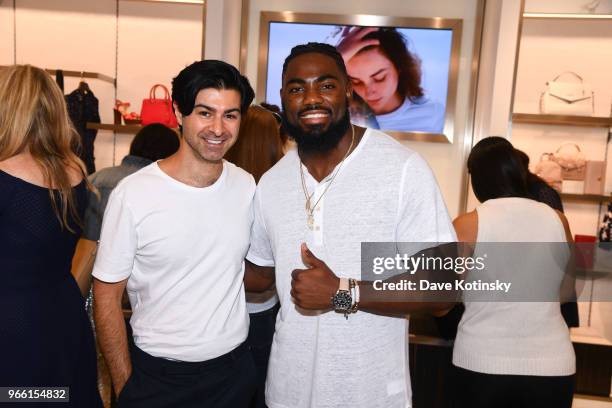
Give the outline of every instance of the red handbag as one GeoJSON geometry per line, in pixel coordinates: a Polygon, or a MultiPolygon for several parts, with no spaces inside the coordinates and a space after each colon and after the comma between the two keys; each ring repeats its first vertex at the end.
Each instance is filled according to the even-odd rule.
{"type": "Polygon", "coordinates": [[[160,123],[170,128],[178,128],[178,123],[174,113],[169,91],[164,85],[156,84],[151,88],[150,92],[149,99],[144,99],[142,103],[141,114],[141,122],[143,126],[153,123],[160,123]],[[159,87],[164,90],[164,97],[158,100],[155,96],[156,89],[159,87]]]}

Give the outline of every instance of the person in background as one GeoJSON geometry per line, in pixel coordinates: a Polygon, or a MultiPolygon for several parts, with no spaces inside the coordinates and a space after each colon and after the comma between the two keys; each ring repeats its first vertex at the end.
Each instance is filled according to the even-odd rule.
{"type": "MultiPolygon", "coordinates": [[[[453,398],[458,408],[510,407],[515,408],[542,407],[568,408],[572,405],[574,385],[575,357],[568,329],[560,313],[559,303],[546,298],[536,302],[509,302],[479,301],[468,293],[469,298],[464,298],[465,310],[459,325],[453,351],[455,393],[453,398]]],[[[554,288],[564,288],[566,267],[569,263],[572,238],[567,220],[563,214],[530,198],[526,180],[526,171],[510,142],[500,137],[488,137],[475,144],[468,158],[468,167],[474,192],[481,205],[474,210],[455,219],[454,224],[460,242],[483,244],[481,250],[477,244],[474,257],[482,256],[492,248],[488,243],[503,243],[507,249],[511,247],[506,243],[547,243],[546,251],[521,249],[520,256],[513,256],[514,262],[497,262],[489,255],[486,264],[488,269],[478,271],[480,278],[489,279],[493,273],[496,279],[517,281],[517,274],[531,273],[529,268],[535,265],[552,280],[546,284],[554,288]]]]}
{"type": "MultiPolygon", "coordinates": [[[[274,114],[261,106],[253,105],[248,110],[241,124],[238,139],[226,155],[226,159],[252,174],[257,182],[265,172],[275,164],[283,155],[283,146],[279,132],[279,126],[274,114]]],[[[249,333],[246,342],[251,350],[257,369],[257,390],[250,408],[265,408],[265,383],[276,318],[279,307],[275,286],[262,293],[246,292],[247,303],[250,319],[249,333]]]]}
{"type": "Polygon", "coordinates": [[[253,105],[249,107],[247,112],[241,123],[238,138],[236,142],[227,153],[225,159],[237,165],[252,174],[257,183],[262,175],[278,161],[283,156],[283,144],[279,132],[279,125],[272,112],[258,105],[253,105]]]}
{"type": "Polygon", "coordinates": [[[286,152],[290,146],[289,145],[290,141],[285,131],[282,127],[282,119],[281,112],[280,108],[276,105],[263,102],[259,105],[273,113],[274,117],[278,124],[279,130],[279,134],[283,148],[283,152],[286,152]]]}
{"type": "Polygon", "coordinates": [[[10,67],[0,71],[0,204],[0,254],[2,277],[0,289],[0,384],[4,387],[64,387],[64,407],[102,407],[96,384],[96,356],[92,328],[86,314],[78,287],[70,272],[70,263],[81,231],[88,190],[93,188],[87,180],[85,165],[76,154],[80,140],[70,121],[62,92],[45,71],[28,65],[10,67]]]}
{"type": "MultiPolygon", "coordinates": [[[[344,59],[349,77],[356,95],[364,102],[374,114],[379,130],[414,131],[436,133],[443,133],[445,110],[442,104],[427,97],[421,85],[422,74],[419,57],[408,50],[405,38],[395,28],[359,27],[345,27],[341,33],[339,43],[335,46],[344,59]]],[[[377,127],[369,122],[368,127],[377,127]]]]}
{"type": "Polygon", "coordinates": [[[249,244],[255,181],[249,173],[222,159],[237,139],[242,116],[252,101],[254,93],[247,79],[234,67],[222,61],[207,60],[194,63],[183,69],[172,81],[173,106],[181,131],[180,147],[174,155],[150,165],[123,179],[111,194],[104,217],[94,269],[94,315],[99,343],[118,394],[118,407],[247,408],[255,391],[255,365],[247,346],[248,322],[244,290],[244,260],[249,244]],[[122,294],[127,286],[133,313],[130,322],[134,341],[129,346],[121,305],[122,294]]]}
{"type": "MultiPolygon", "coordinates": [[[[548,205],[552,208],[563,213],[564,210],[561,198],[558,192],[553,188],[544,180],[529,170],[529,164],[530,160],[528,155],[521,150],[515,149],[520,161],[524,167],[527,174],[527,187],[530,197],[535,200],[548,205]]],[[[572,301],[561,304],[561,312],[565,321],[569,327],[579,327],[579,315],[577,302],[572,301]]]]}
{"type": "Polygon", "coordinates": [[[129,154],[123,158],[120,165],[103,169],[89,176],[90,182],[96,187],[98,195],[90,191],[88,205],[85,212],[83,234],[78,242],[73,262],[72,271],[84,297],[90,289],[92,263],[100,236],[103,215],[111,192],[122,179],[129,175],[154,162],[168,157],[176,152],[179,146],[179,139],[177,133],[162,124],[151,124],[142,128],[135,136],[130,145],[129,154]]]}

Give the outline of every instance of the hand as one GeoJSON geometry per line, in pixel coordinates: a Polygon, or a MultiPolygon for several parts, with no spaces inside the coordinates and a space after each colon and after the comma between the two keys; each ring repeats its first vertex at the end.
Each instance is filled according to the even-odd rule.
{"type": "Polygon", "coordinates": [[[294,303],[300,308],[312,310],[328,310],[332,308],[331,301],[332,296],[337,292],[340,280],[323,261],[319,259],[310,251],[304,242],[301,246],[301,253],[303,261],[308,269],[293,269],[292,276],[291,294],[294,299],[294,303]]]}
{"type": "Polygon", "coordinates": [[[377,45],[380,43],[378,39],[362,39],[368,34],[380,30],[376,27],[361,27],[347,26],[342,31],[340,40],[336,46],[337,51],[341,54],[345,62],[347,62],[362,49],[368,46],[377,45]]]}

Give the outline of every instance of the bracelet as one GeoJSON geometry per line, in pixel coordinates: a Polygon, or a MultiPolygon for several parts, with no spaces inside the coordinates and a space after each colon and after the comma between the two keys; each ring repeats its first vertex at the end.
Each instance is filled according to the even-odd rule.
{"type": "Polygon", "coordinates": [[[351,278],[349,280],[349,285],[351,293],[352,303],[352,304],[349,310],[349,313],[355,313],[358,311],[359,301],[359,287],[356,280],[351,278]]]}

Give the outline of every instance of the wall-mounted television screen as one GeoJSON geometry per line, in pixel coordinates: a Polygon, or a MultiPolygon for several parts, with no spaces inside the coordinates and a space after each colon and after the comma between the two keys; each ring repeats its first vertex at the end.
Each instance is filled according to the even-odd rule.
{"type": "MultiPolygon", "coordinates": [[[[447,134],[452,128],[452,114],[456,90],[457,65],[461,20],[437,19],[392,18],[394,23],[405,23],[401,25],[366,25],[333,23],[334,20],[346,20],[346,16],[291,14],[290,21],[285,21],[286,13],[262,12],[262,37],[261,47],[267,44],[267,56],[264,68],[261,57],[259,75],[265,77],[265,102],[281,106],[279,91],[281,87],[283,62],[293,46],[310,42],[320,42],[334,45],[343,57],[354,92],[350,109],[353,123],[387,131],[414,133],[447,134]],[[306,22],[296,20],[312,20],[306,22]],[[305,16],[300,19],[295,16],[305,16]]],[[[355,22],[363,22],[365,16],[355,16],[355,22]]],[[[258,94],[262,95],[262,89],[258,89],[258,94]]],[[[260,49],[260,57],[265,55],[260,49]]]]}

